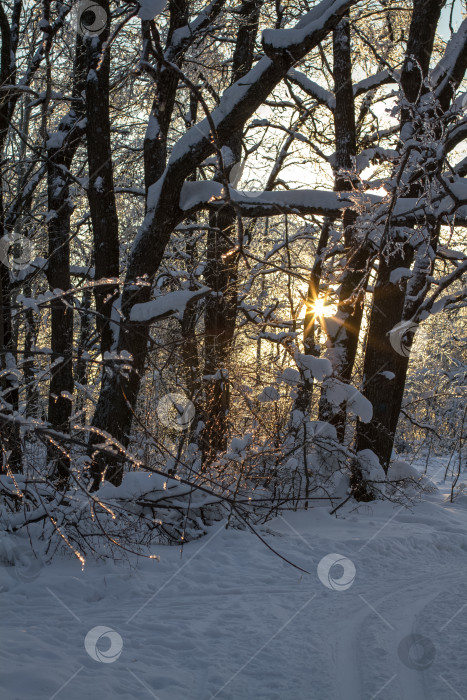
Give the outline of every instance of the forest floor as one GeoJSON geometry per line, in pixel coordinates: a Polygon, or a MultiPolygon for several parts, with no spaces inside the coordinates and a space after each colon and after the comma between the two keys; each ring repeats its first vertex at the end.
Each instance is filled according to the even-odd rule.
{"type": "Polygon", "coordinates": [[[213,525],[205,537],[184,547],[182,556],[178,547],[154,547],[161,560],[135,559],[131,565],[87,562],[83,572],[79,562],[59,559],[41,569],[33,580],[20,582],[6,566],[0,568],[2,700],[145,700],[229,700],[467,700],[467,495],[449,503],[450,484],[443,482],[446,460],[431,459],[429,476],[438,487],[409,509],[383,501],[340,510],[336,518],[322,506],[275,519],[260,531],[270,545],[290,560],[311,573],[305,574],[284,562],[248,531],[226,530],[221,522],[213,525]],[[322,559],[333,552],[341,556],[341,562],[330,569],[333,559],[322,559]]]}

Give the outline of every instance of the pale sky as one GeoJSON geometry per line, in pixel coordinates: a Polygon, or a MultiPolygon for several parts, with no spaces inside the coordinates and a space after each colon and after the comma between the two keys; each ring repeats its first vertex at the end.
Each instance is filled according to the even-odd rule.
{"type": "Polygon", "coordinates": [[[438,28],[439,33],[443,39],[447,40],[450,36],[449,21],[452,7],[454,1],[453,20],[452,18],[453,29],[456,30],[459,26],[462,20],[462,14],[465,13],[465,1],[463,4],[462,0],[449,0],[443,10],[442,10],[440,22],[438,28]]]}

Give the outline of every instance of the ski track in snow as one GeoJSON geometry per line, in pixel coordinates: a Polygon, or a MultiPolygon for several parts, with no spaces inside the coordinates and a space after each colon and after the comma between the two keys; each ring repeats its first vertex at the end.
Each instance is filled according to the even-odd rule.
{"type": "Polygon", "coordinates": [[[467,527],[467,498],[446,504],[443,484],[440,490],[409,510],[387,503],[364,505],[357,512],[345,511],[337,520],[320,507],[274,520],[263,532],[272,546],[311,574],[303,574],[280,560],[249,532],[223,530],[215,523],[207,537],[185,546],[182,558],[178,548],[155,547],[161,562],[137,560],[132,567],[110,563],[88,563],[83,573],[78,563],[56,558],[32,583],[18,583],[7,566],[0,568],[2,609],[1,660],[3,700],[145,700],[301,700],[467,700],[467,583],[466,579],[467,527]],[[327,589],[317,577],[317,564],[332,551],[352,560],[357,571],[354,583],[345,591],[327,589]],[[85,634],[99,624],[116,630],[123,640],[123,651],[115,663],[98,663],[84,649],[85,634]],[[421,670],[413,670],[403,663],[397,651],[401,640],[412,634],[421,634],[434,645],[435,658],[421,670]]]}

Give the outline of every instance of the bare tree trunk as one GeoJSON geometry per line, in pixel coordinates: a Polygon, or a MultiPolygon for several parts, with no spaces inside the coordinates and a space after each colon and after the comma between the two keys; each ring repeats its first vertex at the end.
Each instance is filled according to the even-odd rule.
{"type": "MultiPolygon", "coordinates": [[[[179,79],[177,74],[159,63],[157,69],[157,76],[155,76],[155,93],[150,116],[144,142],[144,158],[146,201],[149,188],[159,179],[166,165],[167,153],[167,137],[172,118],[179,79]]],[[[188,18],[189,4],[187,0],[179,0],[175,2],[171,0],[170,5],[170,22],[166,44],[169,48],[174,32],[181,27],[187,24],[188,18]]],[[[146,21],[143,24],[143,38],[149,44],[151,36],[151,23],[146,21]]],[[[169,56],[169,60],[173,60],[179,68],[181,64],[182,53],[169,56]]]]}
{"type": "MultiPolygon", "coordinates": [[[[109,37],[108,21],[106,28],[97,36],[84,36],[84,43],[87,55],[86,102],[86,132],[87,154],[89,171],[88,198],[93,230],[96,281],[102,280],[117,279],[119,275],[119,251],[118,220],[114,188],[109,97],[110,52],[105,43],[109,37]]],[[[112,305],[118,294],[118,286],[114,283],[95,286],[96,309],[97,313],[96,320],[101,339],[101,349],[102,355],[111,350],[113,339],[111,319],[112,305]]],[[[108,17],[110,12],[109,0],[98,0],[98,4],[103,8],[108,17]]]]}
{"type": "MultiPolygon", "coordinates": [[[[362,249],[362,243],[354,226],[356,214],[346,209],[343,220],[345,251],[347,262],[340,289],[338,309],[329,339],[331,349],[330,358],[333,368],[333,375],[346,382],[350,380],[356,355],[363,308],[363,291],[360,287],[366,266],[368,252],[362,249]]],[[[334,120],[336,150],[335,155],[335,190],[339,192],[351,191],[353,187],[352,173],[355,168],[355,159],[357,151],[354,96],[353,91],[349,13],[341,19],[333,33],[333,47],[334,63],[333,68],[335,101],[334,120]]],[[[339,437],[342,439],[345,428],[345,409],[335,415],[323,394],[320,405],[320,420],[325,420],[336,426],[339,437]]]]}
{"type": "Polygon", "coordinates": [[[205,426],[202,437],[204,460],[209,459],[220,451],[225,450],[227,442],[228,415],[230,406],[230,383],[228,375],[229,356],[235,329],[237,305],[237,277],[238,253],[232,251],[232,244],[226,239],[235,240],[236,230],[235,215],[225,209],[210,217],[210,230],[208,234],[207,262],[205,272],[205,281],[212,291],[211,295],[207,300],[205,314],[205,352],[204,371],[205,405],[205,426]]]}
{"type": "MultiPolygon", "coordinates": [[[[30,307],[25,310],[25,317],[26,329],[24,341],[24,355],[23,368],[24,378],[26,385],[26,416],[31,417],[38,417],[39,401],[39,391],[35,380],[36,378],[34,370],[34,360],[35,354],[32,347],[37,344],[38,324],[34,312],[30,307]]],[[[29,284],[24,288],[24,294],[28,297],[32,296],[32,290],[29,284]]]]}
{"type": "MultiPolygon", "coordinates": [[[[82,128],[79,124],[84,115],[81,92],[84,87],[84,56],[81,39],[77,35],[73,83],[73,101],[70,111],[60,124],[57,135],[52,135],[48,141],[47,179],[49,220],[48,225],[49,248],[48,255],[47,278],[51,291],[60,290],[65,294],[58,293],[51,303],[51,356],[52,366],[49,393],[48,420],[55,429],[67,433],[70,429],[70,419],[72,411],[72,396],[74,389],[73,366],[73,307],[66,296],[71,288],[70,263],[70,220],[72,209],[70,202],[69,180],[67,174],[83,134],[82,128]]],[[[69,457],[64,449],[59,449],[51,443],[48,448],[48,460],[52,462],[54,474],[62,485],[67,484],[69,473],[69,457]]]]}
{"type": "MultiPolygon", "coordinates": [[[[10,405],[10,411],[18,411],[19,403],[18,380],[16,368],[16,341],[13,327],[12,308],[12,293],[10,281],[10,270],[0,262],[0,306],[2,310],[2,320],[0,332],[0,368],[3,374],[0,384],[3,394],[3,400],[10,405]]],[[[10,469],[16,473],[22,473],[22,453],[19,422],[3,425],[0,445],[8,455],[7,460],[10,469]]]]}
{"type": "MultiPolygon", "coordinates": [[[[196,337],[196,327],[200,312],[198,303],[187,304],[184,311],[181,325],[182,347],[182,354],[187,388],[190,398],[194,403],[196,409],[195,424],[192,423],[192,429],[196,428],[199,416],[198,397],[200,386],[200,357],[198,347],[199,343],[196,337]]],[[[193,238],[189,229],[186,235],[185,251],[190,265],[196,265],[196,239],[193,238]]],[[[192,93],[190,97],[190,109],[188,117],[184,117],[188,128],[196,124],[198,105],[196,96],[192,93]]],[[[188,218],[188,223],[196,224],[197,218],[196,214],[188,218]]],[[[196,171],[191,176],[193,182],[196,178],[196,171]]],[[[190,288],[194,289],[196,285],[192,284],[190,288]]]]}
{"type": "Polygon", "coordinates": [[[401,380],[403,385],[408,359],[394,350],[389,340],[388,333],[401,319],[405,296],[405,289],[398,284],[390,281],[391,272],[398,267],[410,267],[413,250],[404,236],[396,240],[394,229],[392,233],[393,247],[392,254],[387,260],[385,255],[380,256],[378,275],[369,322],[369,328],[364,362],[363,385],[363,395],[373,404],[373,417],[369,423],[357,422],[357,450],[370,449],[376,453],[382,465],[387,468],[391,456],[395,431],[394,420],[394,393],[401,380]],[[396,249],[397,242],[401,248],[396,249]]]}
{"type": "MultiPolygon", "coordinates": [[[[51,301],[51,359],[52,365],[49,392],[48,420],[54,428],[65,433],[69,432],[69,424],[72,407],[71,396],[74,390],[72,353],[73,345],[73,309],[64,298],[57,297],[51,301]]],[[[47,277],[51,290],[69,291],[71,286],[70,269],[70,249],[69,245],[70,227],[69,188],[62,170],[63,159],[60,153],[54,153],[49,148],[48,157],[48,210],[55,213],[48,223],[49,245],[47,277]]],[[[54,474],[62,481],[66,482],[69,470],[69,457],[51,444],[48,450],[48,460],[52,461],[54,474]]]]}
{"type": "MultiPolygon", "coordinates": [[[[230,409],[230,380],[228,374],[228,369],[237,316],[237,302],[238,252],[232,251],[232,245],[236,245],[238,236],[236,215],[232,208],[225,208],[210,215],[210,228],[207,241],[207,261],[205,273],[205,281],[213,293],[208,297],[205,310],[205,361],[204,366],[205,388],[205,405],[204,416],[205,426],[202,436],[203,461],[208,461],[217,453],[226,450],[228,437],[228,417],[230,409]]],[[[257,0],[244,0],[238,13],[241,19],[233,59],[231,85],[242,78],[252,67],[260,12],[262,3],[257,0]]],[[[232,154],[234,162],[227,167],[225,175],[229,176],[233,163],[240,163],[241,153],[242,131],[238,130],[226,143],[232,154]]]]}
{"type": "MultiPolygon", "coordinates": [[[[147,324],[135,324],[130,328],[121,328],[119,350],[128,350],[132,359],[132,370],[129,377],[121,374],[118,363],[106,362],[100,399],[93,420],[93,425],[97,430],[90,438],[91,449],[102,440],[99,435],[102,428],[124,446],[128,446],[133,415],[148,350],[149,330],[147,324]]],[[[93,106],[88,107],[97,114],[105,114],[103,124],[106,135],[104,142],[98,145],[98,153],[89,162],[90,172],[94,171],[94,179],[106,172],[107,207],[111,208],[110,219],[106,218],[102,195],[93,192],[93,205],[89,206],[96,211],[93,220],[96,261],[96,279],[118,275],[118,239],[112,169],[109,112],[109,65],[107,56],[98,73],[98,81],[90,84],[88,78],[88,98],[93,106]],[[112,249],[109,259],[100,254],[108,248],[112,249]]],[[[172,116],[178,83],[177,75],[159,62],[155,94],[144,142],[144,156],[146,199],[147,208],[149,188],[161,177],[165,167],[167,156],[167,136],[172,116]]],[[[122,481],[123,467],[120,457],[112,461],[107,455],[104,459],[98,450],[92,453],[94,461],[92,469],[94,488],[98,487],[101,476],[105,472],[106,479],[117,485],[122,481]]],[[[183,0],[181,3],[171,2],[170,9],[171,19],[167,43],[169,44],[175,30],[186,23],[188,4],[183,0]]],[[[124,290],[121,309],[129,310],[133,303],[149,300],[150,286],[124,290]]],[[[143,58],[148,59],[152,40],[159,44],[159,35],[151,36],[151,22],[144,21],[142,25],[144,46],[143,58]]],[[[100,51],[96,51],[96,45],[90,42],[88,46],[91,62],[98,63],[100,51]]],[[[101,313],[110,317],[114,294],[109,294],[110,305],[97,307],[101,313]]],[[[103,334],[103,349],[110,349],[111,334],[101,327],[103,334]]],[[[174,214],[178,208],[173,206],[173,211],[167,210],[167,220],[171,220],[170,229],[176,226],[174,214]]],[[[136,279],[139,275],[129,271],[127,278],[136,279]]],[[[101,50],[106,37],[105,31],[100,37],[101,50]]],[[[88,134],[88,145],[91,154],[93,147],[88,134]]],[[[92,132],[92,122],[88,123],[88,131],[92,132]]],[[[178,56],[171,56],[177,63],[178,56]]]]}
{"type": "MultiPolygon", "coordinates": [[[[93,472],[95,489],[101,479],[109,479],[116,483],[122,479],[123,469],[121,462],[110,468],[107,460],[98,459],[99,449],[97,443],[102,442],[110,436],[124,446],[128,445],[133,415],[141,382],[141,376],[148,350],[149,329],[147,324],[130,317],[135,304],[147,302],[150,296],[150,287],[138,285],[137,280],[146,275],[152,280],[160,265],[172,231],[187,215],[180,207],[180,193],[185,180],[214,151],[213,136],[208,127],[206,134],[203,130],[208,123],[207,119],[200,128],[191,131],[187,140],[191,140],[190,148],[186,148],[182,138],[179,149],[173,152],[170,160],[153,193],[146,217],[135,241],[130,256],[122,298],[118,350],[128,352],[132,359],[132,369],[124,375],[118,371],[118,362],[113,363],[104,380],[93,420],[95,453],[93,472]]],[[[216,137],[222,143],[227,143],[232,133],[239,130],[276,85],[283,79],[293,64],[314,48],[338,22],[340,17],[352,4],[352,0],[337,0],[336,11],[326,17],[322,23],[306,25],[302,39],[291,49],[285,50],[265,43],[265,51],[275,58],[263,60],[256,75],[252,75],[252,82],[241,88],[241,96],[233,102],[225,113],[218,111],[216,117],[216,137]]]]}
{"type": "MultiPolygon", "coordinates": [[[[10,268],[0,262],[0,370],[4,370],[0,385],[4,393],[3,397],[13,411],[17,411],[19,402],[18,385],[18,378],[16,374],[16,343],[13,325],[13,312],[12,308],[13,292],[10,277],[10,268]]],[[[0,28],[2,44],[0,58],[0,79],[1,85],[14,85],[16,81],[16,53],[19,35],[18,29],[22,3],[16,2],[13,7],[11,27],[2,4],[0,4],[0,28]]],[[[2,427],[1,446],[8,455],[8,466],[14,472],[22,472],[22,454],[19,423],[13,423],[2,427]]],[[[0,158],[3,162],[4,153],[14,106],[14,102],[6,92],[4,97],[0,98],[0,158]]],[[[0,238],[9,233],[5,228],[5,217],[3,197],[3,175],[2,171],[0,186],[0,238]]]]}
{"type": "MultiPolygon", "coordinates": [[[[324,255],[328,244],[332,221],[327,217],[323,223],[309,282],[306,300],[306,309],[304,321],[304,326],[303,339],[305,354],[317,357],[320,355],[320,348],[317,344],[316,331],[317,317],[313,307],[319,296],[319,290],[324,260],[324,255]]],[[[304,383],[299,388],[297,397],[294,402],[294,410],[307,414],[310,409],[313,391],[313,379],[305,379],[304,383]]]]}
{"type": "Polygon", "coordinates": [[[91,344],[93,333],[93,328],[92,317],[90,312],[91,306],[91,290],[85,289],[82,295],[82,299],[80,307],[80,327],[77,351],[77,357],[75,375],[76,373],[76,382],[85,387],[88,382],[88,361],[86,355],[91,348],[91,344]]]}
{"type": "MultiPolygon", "coordinates": [[[[413,262],[414,252],[406,231],[389,227],[387,235],[380,248],[379,265],[370,318],[363,373],[363,394],[373,404],[373,419],[368,423],[357,422],[356,450],[373,449],[383,467],[386,471],[390,462],[403,394],[408,363],[408,358],[394,349],[390,342],[389,333],[401,320],[406,296],[406,283],[401,281],[391,281],[391,272],[400,267],[409,268],[413,262]]],[[[436,30],[444,0],[415,0],[407,48],[407,52],[401,75],[401,86],[405,100],[401,115],[401,142],[407,141],[414,134],[413,111],[424,90],[423,81],[428,72],[436,30]]],[[[421,192],[417,183],[408,189],[407,196],[415,197],[421,192]]]]}

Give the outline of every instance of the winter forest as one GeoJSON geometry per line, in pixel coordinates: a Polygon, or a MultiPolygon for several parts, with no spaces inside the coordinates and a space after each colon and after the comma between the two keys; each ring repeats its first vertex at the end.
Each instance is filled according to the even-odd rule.
{"type": "Polygon", "coordinates": [[[467,27],[466,0],[0,0],[0,599],[3,603],[0,686],[5,700],[115,699],[215,700],[467,700],[467,27]]]}

